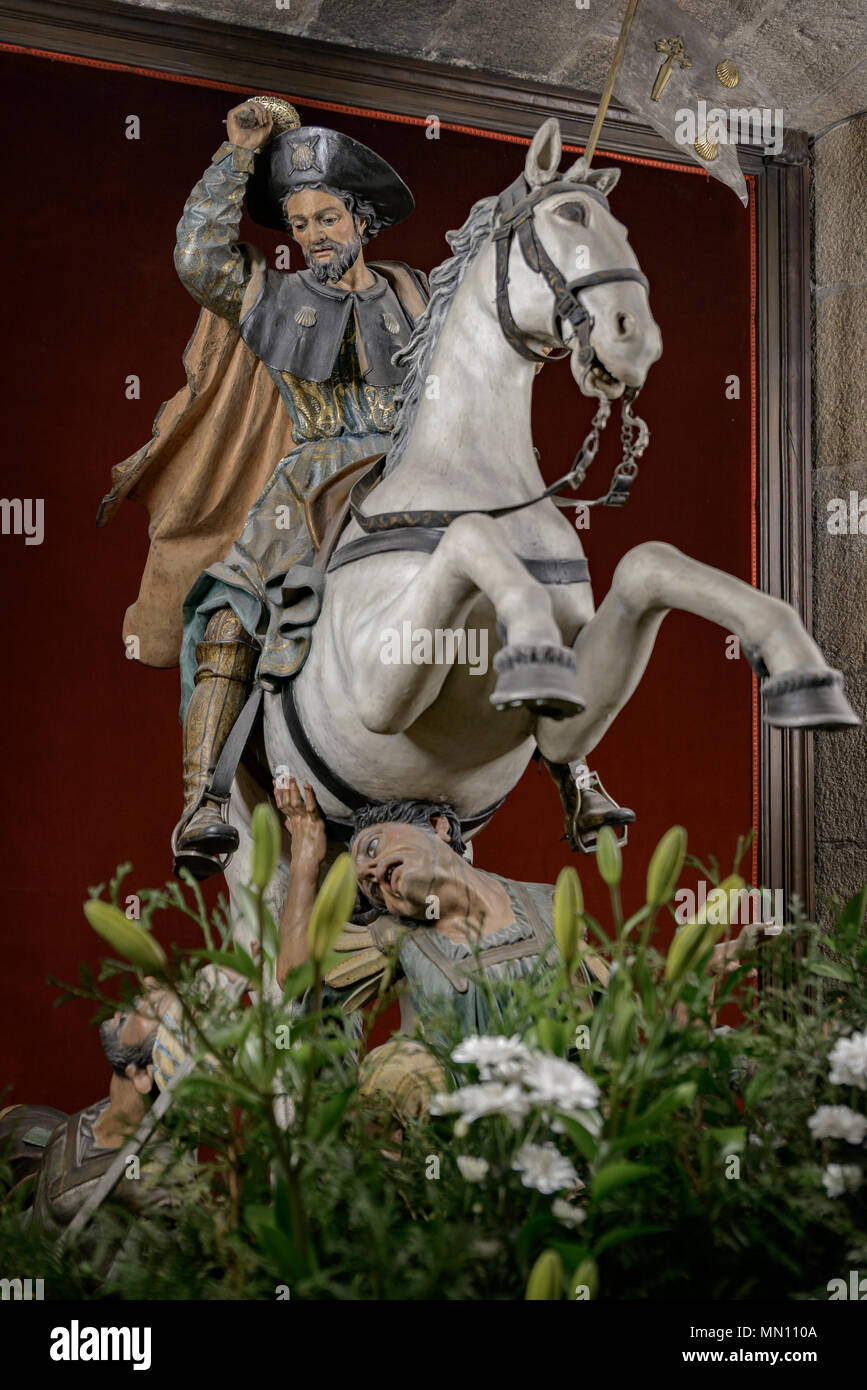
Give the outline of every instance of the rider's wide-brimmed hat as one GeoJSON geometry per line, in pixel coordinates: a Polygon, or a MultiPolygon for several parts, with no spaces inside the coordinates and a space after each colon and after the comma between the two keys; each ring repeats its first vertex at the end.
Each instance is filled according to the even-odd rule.
{"type": "Polygon", "coordinates": [[[401,178],[388,163],[365,145],[342,133],[325,128],[309,126],[288,130],[274,138],[258,156],[247,189],[247,210],[254,221],[263,226],[284,231],[283,209],[288,195],[312,185],[325,184],[351,193],[370,202],[383,225],[393,225],[407,217],[414,207],[414,198],[401,178]]]}

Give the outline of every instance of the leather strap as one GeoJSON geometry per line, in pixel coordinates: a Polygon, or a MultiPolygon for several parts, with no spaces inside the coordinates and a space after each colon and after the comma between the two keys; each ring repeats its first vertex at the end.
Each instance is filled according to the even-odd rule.
{"type": "MultiPolygon", "coordinates": [[[[312,745],[301,722],[294,693],[294,678],[285,682],[282,692],[282,707],[286,725],[298,753],[319,782],[336,798],[355,811],[371,803],[371,796],[362,794],[341,779],[329,766],[312,745]]],[[[505,801],[505,796],[472,817],[461,819],[462,834],[466,834],[479,828],[487,822],[505,801]]],[[[353,832],[352,823],[326,818],[326,828],[335,838],[350,839],[353,832]]]]}
{"type": "MultiPolygon", "coordinates": [[[[398,551],[417,551],[432,553],[442,539],[443,531],[434,527],[403,527],[394,530],[360,537],[348,543],[333,553],[326,567],[328,574],[356,560],[377,554],[398,551]]],[[[572,559],[532,559],[518,557],[531,575],[543,584],[569,584],[589,581],[589,566],[586,558],[572,559]]]]}
{"type": "Polygon", "coordinates": [[[228,801],[236,772],[253,727],[263,696],[263,688],[255,682],[253,688],[227,739],[217,763],[207,794],[211,799],[222,802],[228,801]]]}
{"type": "MultiPolygon", "coordinates": [[[[568,472],[537,495],[522,502],[491,509],[479,508],[393,512],[379,513],[369,517],[360,511],[360,507],[381,478],[387,457],[382,456],[353,487],[350,494],[350,514],[366,535],[406,528],[444,529],[456,518],[467,515],[484,515],[495,519],[516,513],[551,497],[568,483],[584,459],[581,451],[568,472]]],[[[567,505],[578,505],[580,499],[568,500],[567,505]]]]}
{"type": "Polygon", "coordinates": [[[284,682],[282,693],[283,712],[288,731],[298,753],[317,779],[333,796],[355,811],[370,803],[370,798],[362,795],[337,775],[325,762],[310,742],[301,722],[294,693],[294,678],[284,682]]]}
{"type": "Polygon", "coordinates": [[[443,952],[436,939],[436,934],[428,929],[421,928],[411,932],[411,939],[425,957],[435,965],[458,993],[466,993],[472,976],[486,972],[488,967],[513,960],[541,955],[550,950],[553,944],[551,930],[545,924],[531,895],[524,885],[516,881],[513,885],[524,907],[533,930],[533,936],[480,951],[478,960],[474,956],[468,960],[454,961],[443,952]]]}

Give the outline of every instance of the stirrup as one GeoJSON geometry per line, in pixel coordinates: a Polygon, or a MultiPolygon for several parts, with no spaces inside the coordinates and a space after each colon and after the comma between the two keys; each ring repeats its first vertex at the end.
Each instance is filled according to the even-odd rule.
{"type": "Polygon", "coordinates": [[[578,806],[574,818],[576,847],[586,854],[594,854],[597,848],[599,831],[605,824],[614,830],[617,843],[621,848],[628,844],[628,826],[635,821],[635,814],[627,808],[621,807],[605,788],[597,772],[587,768],[588,775],[584,781],[575,783],[579,796],[578,806]],[[582,830],[578,828],[584,794],[590,790],[596,791],[609,803],[610,811],[598,825],[582,830]]]}
{"type": "MultiPolygon", "coordinates": [[[[181,848],[179,842],[197,811],[201,809],[206,794],[203,794],[186,810],[172,832],[171,843],[173,858],[173,873],[179,877],[182,870],[186,869],[197,881],[204,881],[218,874],[224,873],[232,858],[235,850],[211,853],[198,847],[181,848]]],[[[220,810],[226,802],[219,802],[220,810]]]]}

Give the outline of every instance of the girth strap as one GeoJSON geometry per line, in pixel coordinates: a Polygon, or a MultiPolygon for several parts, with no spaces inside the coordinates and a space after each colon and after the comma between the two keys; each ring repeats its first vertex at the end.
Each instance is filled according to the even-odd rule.
{"type": "MultiPolygon", "coordinates": [[[[433,527],[402,527],[397,529],[360,537],[335,551],[328,563],[326,572],[331,572],[356,560],[378,554],[396,551],[416,551],[431,553],[436,549],[444,534],[443,530],[433,527]]],[[[544,584],[559,585],[589,581],[589,566],[586,558],[572,559],[534,559],[517,557],[535,580],[544,584]]]]}
{"type": "MultiPolygon", "coordinates": [[[[311,743],[301,721],[294,693],[294,678],[285,682],[282,692],[282,708],[288,731],[297,751],[315,777],[330,794],[355,811],[371,803],[371,797],[361,793],[342,780],[325,761],[311,743]]],[[[461,820],[462,835],[483,827],[505,800],[505,795],[478,814],[461,820]]],[[[330,834],[336,838],[349,839],[352,833],[352,823],[326,818],[326,826],[330,834]]]]}

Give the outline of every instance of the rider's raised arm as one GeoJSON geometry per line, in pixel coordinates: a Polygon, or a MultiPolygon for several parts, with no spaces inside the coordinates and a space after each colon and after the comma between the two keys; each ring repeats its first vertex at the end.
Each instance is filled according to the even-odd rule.
{"type": "Polygon", "coordinates": [[[238,323],[245,290],[252,272],[251,258],[247,248],[237,242],[247,181],[254,167],[257,151],[264,146],[272,128],[272,116],[255,102],[247,102],[229,112],[227,119],[228,140],[216,151],[210,165],[189,196],[178,226],[174,262],[181,281],[196,301],[233,323],[238,323]],[[238,121],[240,115],[249,122],[254,115],[257,123],[251,127],[238,121]]]}

